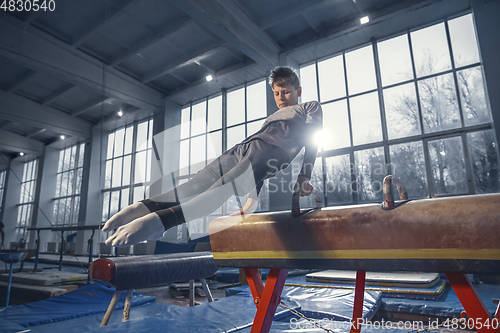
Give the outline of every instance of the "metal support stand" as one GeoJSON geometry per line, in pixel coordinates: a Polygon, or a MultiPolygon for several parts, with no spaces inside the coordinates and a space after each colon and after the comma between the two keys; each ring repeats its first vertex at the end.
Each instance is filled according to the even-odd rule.
{"type": "Polygon", "coordinates": [[[34,273],[38,272],[37,271],[39,257],[40,251],[40,230],[37,230],[36,248],[36,254],[34,266],[34,273]]]}
{"type": "Polygon", "coordinates": [[[110,303],[103,319],[100,326],[102,327],[107,325],[119,298],[121,294],[122,290],[116,290],[110,303]]]}
{"type": "MultiPolygon", "coordinates": [[[[499,325],[492,325],[492,317],[477,293],[469,278],[466,274],[454,273],[446,273],[446,276],[459,300],[462,304],[466,312],[468,318],[473,320],[475,327],[474,327],[478,333],[493,333],[500,332],[500,328],[496,327],[499,325]]],[[[496,314],[498,316],[498,309],[496,314]]]]}
{"type": "Polygon", "coordinates": [[[59,271],[63,270],[62,269],[63,254],[64,250],[64,232],[62,229],[61,234],[61,239],[60,254],[59,267],[59,271]]]}
{"type": "Polygon", "coordinates": [[[7,307],[9,306],[10,294],[12,281],[13,269],[13,262],[11,262],[10,265],[9,273],[9,277],[7,289],[6,304],[5,306],[7,307]]]}
{"type": "Polygon", "coordinates": [[[257,310],[252,327],[251,333],[265,333],[269,332],[276,309],[281,301],[281,293],[288,273],[288,269],[270,269],[265,286],[264,286],[260,275],[257,268],[244,268],[248,283],[251,290],[257,310]]]}
{"type": "MultiPolygon", "coordinates": [[[[89,262],[89,266],[90,268],[90,264],[93,260],[93,239],[95,231],[96,230],[92,230],[92,234],[89,240],[88,239],[89,262]]],[[[89,284],[91,279],[90,276],[90,271],[88,271],[87,284],[89,284]]]]}
{"type": "Polygon", "coordinates": [[[195,289],[194,280],[192,279],[190,280],[189,281],[189,307],[194,306],[195,298],[195,289]]]}
{"type": "Polygon", "coordinates": [[[352,324],[351,328],[350,333],[359,333],[361,330],[361,325],[363,316],[363,312],[364,292],[365,287],[366,271],[356,271],[356,278],[355,291],[353,313],[352,320],[352,324]]]}
{"type": "Polygon", "coordinates": [[[133,289],[129,289],[131,290],[127,290],[126,297],[125,301],[123,314],[122,321],[123,322],[128,320],[130,315],[131,301],[133,293],[133,289]]]}
{"type": "Polygon", "coordinates": [[[206,282],[206,280],[205,278],[201,278],[200,280],[201,282],[206,295],[207,299],[209,302],[213,302],[214,300],[211,292],[206,282]]]}

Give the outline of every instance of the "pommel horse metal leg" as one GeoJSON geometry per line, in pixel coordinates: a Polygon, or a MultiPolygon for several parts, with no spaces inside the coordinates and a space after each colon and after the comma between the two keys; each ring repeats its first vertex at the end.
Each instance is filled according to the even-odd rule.
{"type": "Polygon", "coordinates": [[[264,286],[260,275],[257,268],[244,268],[245,273],[257,310],[252,327],[251,333],[265,333],[269,332],[276,309],[281,301],[281,293],[288,273],[288,269],[270,269],[265,286],[264,286]]]}
{"type": "Polygon", "coordinates": [[[492,322],[493,318],[478,295],[470,280],[466,274],[454,273],[446,273],[447,278],[456,294],[463,306],[469,319],[472,319],[476,330],[480,333],[491,333],[500,332],[500,326],[493,324],[495,321],[492,322]]]}
{"type": "Polygon", "coordinates": [[[350,333],[359,333],[361,330],[361,324],[363,316],[363,309],[364,295],[366,272],[364,271],[356,271],[356,277],[355,292],[354,301],[353,314],[351,328],[350,333]]]}

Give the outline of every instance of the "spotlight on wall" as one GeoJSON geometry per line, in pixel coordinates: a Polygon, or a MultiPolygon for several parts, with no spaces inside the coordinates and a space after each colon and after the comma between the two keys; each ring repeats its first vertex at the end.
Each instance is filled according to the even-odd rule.
{"type": "Polygon", "coordinates": [[[20,156],[24,156],[24,153],[22,152],[19,153],[20,156]]]}
{"type": "Polygon", "coordinates": [[[360,18],[360,22],[361,24],[365,24],[369,22],[369,17],[367,16],[363,16],[365,17],[360,18]]]}
{"type": "Polygon", "coordinates": [[[207,75],[206,78],[207,81],[209,82],[213,80],[213,79],[212,75],[207,75]]]}
{"type": "Polygon", "coordinates": [[[60,135],[60,138],[61,140],[65,140],[66,136],[64,135],[60,135]]]}
{"type": "Polygon", "coordinates": [[[118,111],[117,115],[120,117],[124,116],[123,115],[123,113],[120,109],[120,111],[118,111]]]}

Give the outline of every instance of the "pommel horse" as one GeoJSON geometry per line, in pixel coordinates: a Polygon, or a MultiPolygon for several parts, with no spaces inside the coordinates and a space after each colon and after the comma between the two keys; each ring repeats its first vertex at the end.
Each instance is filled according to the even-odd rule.
{"type": "MultiPolygon", "coordinates": [[[[294,193],[292,201],[292,212],[260,213],[243,217],[237,216],[219,218],[210,222],[209,231],[214,263],[220,267],[236,267],[243,268],[257,308],[251,332],[269,332],[289,268],[357,270],[351,333],[360,333],[362,312],[366,271],[412,271],[445,273],[450,283],[462,304],[468,317],[474,319],[478,333],[499,333],[500,331],[483,326],[484,322],[493,320],[466,274],[477,273],[500,274],[500,194],[477,195],[408,201],[403,184],[389,175],[384,181],[384,204],[372,204],[338,207],[331,207],[301,212],[298,203],[298,194],[294,193]],[[390,191],[391,183],[398,187],[401,201],[395,202],[390,191]],[[271,268],[265,286],[257,268],[271,268]]],[[[494,317],[500,321],[500,312],[498,308],[494,317]]]]}

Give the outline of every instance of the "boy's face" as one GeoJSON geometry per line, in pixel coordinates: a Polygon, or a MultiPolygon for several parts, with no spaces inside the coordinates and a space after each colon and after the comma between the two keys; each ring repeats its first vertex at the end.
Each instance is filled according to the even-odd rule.
{"type": "Polygon", "coordinates": [[[293,85],[288,84],[282,87],[273,84],[273,88],[275,101],[279,109],[289,106],[298,104],[298,100],[301,95],[301,87],[295,89],[293,85]]]}

